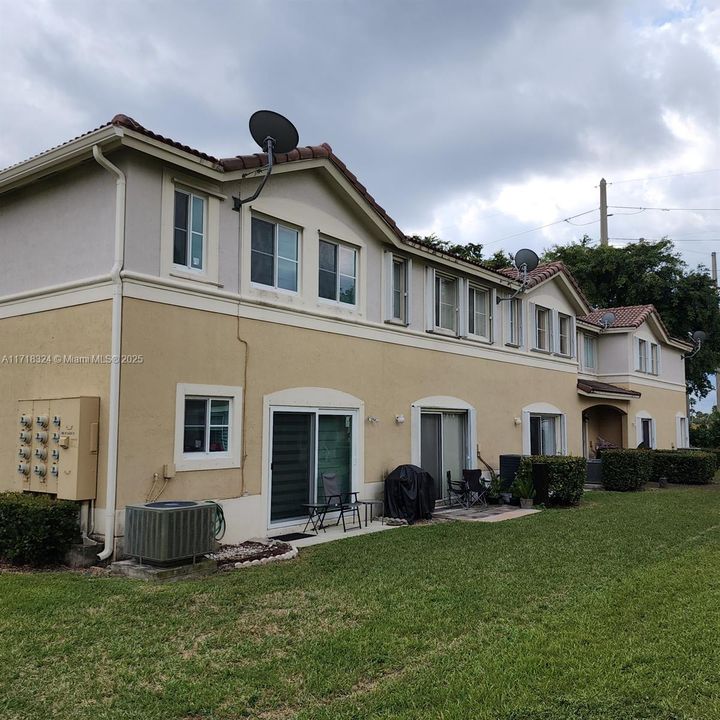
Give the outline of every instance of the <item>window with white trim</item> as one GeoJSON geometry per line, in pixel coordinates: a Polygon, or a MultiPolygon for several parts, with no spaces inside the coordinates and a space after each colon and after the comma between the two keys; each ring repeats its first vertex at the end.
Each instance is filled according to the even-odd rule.
{"type": "Polygon", "coordinates": [[[457,333],[458,303],[458,282],[457,278],[440,274],[436,272],[435,275],[434,298],[434,324],[436,329],[457,333]]]}
{"type": "Polygon", "coordinates": [[[491,291],[469,283],[468,288],[468,334],[485,340],[491,340],[492,317],[491,310],[491,291]]]}
{"type": "Polygon", "coordinates": [[[559,340],[558,351],[560,355],[568,356],[568,357],[572,355],[572,321],[570,316],[558,312],[558,332],[559,340]]]}
{"type": "Polygon", "coordinates": [[[223,454],[229,454],[231,398],[185,396],[183,447],[183,453],[201,453],[206,455],[223,454]]]}
{"type": "Polygon", "coordinates": [[[513,298],[504,303],[507,307],[507,333],[506,344],[518,347],[522,346],[522,301],[518,298],[513,298]]]}
{"type": "Polygon", "coordinates": [[[649,341],[641,338],[637,338],[636,353],[636,371],[654,375],[659,375],[660,359],[660,349],[658,344],[649,341]]]}
{"type": "Polygon", "coordinates": [[[175,187],[174,195],[173,265],[201,272],[204,267],[206,227],[206,198],[191,192],[175,187]]]}
{"type": "Polygon", "coordinates": [[[392,256],[391,267],[391,298],[390,319],[400,323],[406,324],[408,321],[408,261],[404,258],[396,256],[392,256]]]}
{"type": "Polygon", "coordinates": [[[357,301],[357,250],[349,246],[320,238],[319,245],[319,265],[318,294],[320,298],[330,300],[349,305],[355,305],[357,301]]]}
{"type": "Polygon", "coordinates": [[[650,367],[649,372],[654,375],[659,375],[659,346],[654,343],[650,343],[650,367]]]}
{"type": "Polygon", "coordinates": [[[552,327],[552,313],[550,309],[539,306],[535,306],[535,349],[546,351],[551,351],[553,346],[552,327]]]}
{"type": "Polygon", "coordinates": [[[297,230],[280,224],[253,217],[251,228],[251,281],[258,284],[290,291],[297,292],[298,288],[299,266],[299,234],[297,230]]]}
{"type": "Polygon", "coordinates": [[[594,337],[587,334],[583,334],[583,365],[585,370],[597,370],[597,339],[594,337]]]}
{"type": "Polygon", "coordinates": [[[534,414],[530,414],[530,455],[554,455],[559,454],[560,442],[559,436],[560,432],[560,416],[556,415],[534,414]]]}
{"type": "Polygon", "coordinates": [[[178,383],[176,391],[175,447],[174,459],[177,471],[239,467],[241,458],[242,406],[242,387],[206,385],[178,383]]]}

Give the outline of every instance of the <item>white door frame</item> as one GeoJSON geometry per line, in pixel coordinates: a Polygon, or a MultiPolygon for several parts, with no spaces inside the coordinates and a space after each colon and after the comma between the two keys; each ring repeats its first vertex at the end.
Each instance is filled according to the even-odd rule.
{"type": "Polygon", "coordinates": [[[272,523],[270,519],[271,511],[271,472],[273,427],[272,422],[274,412],[292,412],[324,414],[347,414],[353,416],[352,440],[351,490],[358,493],[364,480],[364,429],[365,413],[364,402],[358,398],[338,390],[329,388],[301,387],[288,389],[267,395],[263,399],[264,431],[262,441],[262,493],[265,497],[266,515],[266,526],[268,530],[301,525],[297,519],[272,523]]]}
{"type": "Polygon", "coordinates": [[[466,446],[465,469],[475,469],[477,465],[476,453],[475,453],[477,433],[477,414],[475,408],[470,404],[458,398],[447,396],[432,396],[418,400],[411,405],[411,464],[420,466],[421,458],[421,415],[423,411],[440,412],[467,412],[466,435],[466,446]]]}

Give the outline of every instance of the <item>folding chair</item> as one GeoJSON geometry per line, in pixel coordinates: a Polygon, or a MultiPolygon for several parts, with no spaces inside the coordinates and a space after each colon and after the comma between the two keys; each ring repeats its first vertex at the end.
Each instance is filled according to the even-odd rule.
{"type": "Polygon", "coordinates": [[[340,481],[335,473],[323,473],[321,476],[323,481],[325,508],[325,515],[330,512],[338,512],[339,516],[336,525],[342,521],[343,527],[343,532],[347,531],[345,519],[345,514],[349,512],[353,522],[357,517],[357,527],[362,527],[360,516],[360,504],[357,497],[358,493],[353,491],[348,492],[342,490],[340,481]]]}
{"type": "Polygon", "coordinates": [[[453,481],[452,478],[451,472],[449,469],[446,474],[448,494],[448,506],[451,507],[455,498],[459,504],[466,508],[469,508],[469,498],[467,485],[464,479],[460,481],[453,481]]]}
{"type": "Polygon", "coordinates": [[[463,469],[463,480],[466,485],[468,496],[468,508],[477,504],[483,505],[487,505],[486,496],[489,488],[484,483],[482,475],[482,470],[478,469],[463,469]]]}

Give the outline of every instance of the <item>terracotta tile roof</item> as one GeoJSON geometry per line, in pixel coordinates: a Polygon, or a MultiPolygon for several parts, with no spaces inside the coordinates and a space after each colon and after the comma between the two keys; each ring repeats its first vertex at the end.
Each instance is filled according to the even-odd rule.
{"type": "Polygon", "coordinates": [[[578,319],[597,326],[602,327],[601,319],[606,313],[611,312],[615,315],[615,321],[608,327],[615,328],[638,328],[652,313],[656,313],[658,320],[660,319],[655,308],[651,303],[646,305],[627,306],[597,309],[585,316],[579,317],[578,319]]]}
{"type": "Polygon", "coordinates": [[[174,147],[213,163],[220,164],[220,160],[212,156],[167,137],[158,134],[146,128],[132,118],[123,114],[118,114],[113,117],[109,124],[115,126],[127,128],[151,138],[163,143],[174,147]]]}
{"type": "MultiPolygon", "coordinates": [[[[393,233],[404,243],[422,246],[442,256],[458,259],[481,268],[489,272],[507,277],[514,278],[487,266],[480,262],[466,259],[459,255],[440,250],[432,244],[408,238],[398,226],[396,222],[368,191],[367,189],[334,152],[329,144],[323,143],[319,145],[300,147],[289,153],[274,154],[274,164],[321,158],[329,160],[390,228],[393,233]]],[[[133,119],[125,115],[119,114],[114,117],[110,124],[127,128],[217,164],[220,171],[229,171],[260,168],[267,165],[267,153],[257,153],[219,159],[149,130],[133,119]]]]}
{"type": "MultiPolygon", "coordinates": [[[[565,275],[587,306],[591,307],[581,288],[572,274],[562,261],[554,261],[552,262],[538,265],[538,267],[528,273],[527,278],[527,288],[532,288],[553,277],[561,273],[565,275]]],[[[515,267],[501,268],[499,272],[509,278],[521,281],[522,275],[515,267]]]]}
{"type": "Polygon", "coordinates": [[[640,397],[642,393],[614,385],[597,381],[582,379],[578,379],[577,384],[577,389],[590,394],[597,393],[607,393],[619,395],[624,395],[630,397],[640,397]]]}
{"type": "MultiPolygon", "coordinates": [[[[460,260],[507,279],[517,280],[517,272],[512,268],[498,270],[489,267],[479,261],[470,260],[459,255],[439,249],[431,243],[406,236],[398,227],[396,222],[368,191],[367,189],[334,152],[329,144],[325,143],[319,145],[302,147],[288,153],[274,155],[275,164],[318,158],[323,158],[332,163],[388,226],[401,242],[426,248],[437,255],[460,260]]],[[[111,126],[126,128],[162,143],[178,149],[215,164],[219,172],[258,168],[267,164],[267,153],[259,153],[220,159],[148,129],[131,117],[123,114],[117,114],[108,122],[71,140],[11,166],[4,170],[10,169],[104,128],[111,126]]],[[[563,263],[551,263],[536,269],[531,275],[531,287],[559,271],[563,263]],[[544,272],[551,272],[547,277],[542,277],[544,272]]],[[[566,269],[567,275],[583,298],[582,292],[573,278],[566,269]]]]}

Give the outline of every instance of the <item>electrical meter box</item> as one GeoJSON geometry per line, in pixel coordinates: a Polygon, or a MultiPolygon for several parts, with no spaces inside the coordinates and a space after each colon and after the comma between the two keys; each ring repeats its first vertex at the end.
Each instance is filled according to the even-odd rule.
{"type": "Polygon", "coordinates": [[[18,460],[17,471],[23,480],[23,491],[56,494],[58,499],[77,500],[88,500],[96,498],[98,449],[99,397],[78,397],[75,398],[22,400],[18,402],[18,460]]]}

